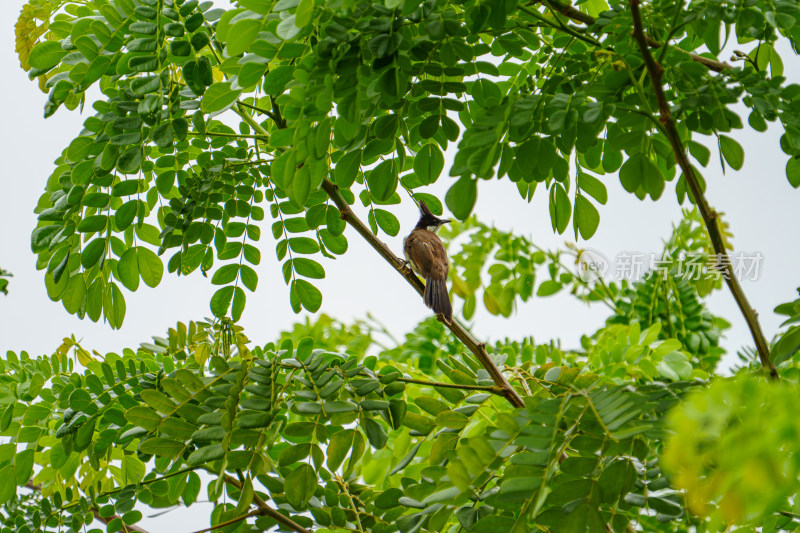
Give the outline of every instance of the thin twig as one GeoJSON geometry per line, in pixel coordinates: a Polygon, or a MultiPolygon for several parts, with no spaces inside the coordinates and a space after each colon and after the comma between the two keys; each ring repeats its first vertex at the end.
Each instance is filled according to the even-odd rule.
{"type": "Polygon", "coordinates": [[[262,514],[260,510],[255,510],[240,516],[233,518],[210,527],[195,531],[194,533],[205,533],[220,529],[254,516],[259,516],[262,514]]]}
{"type": "Polygon", "coordinates": [[[275,122],[278,123],[280,119],[275,115],[272,111],[263,109],[258,107],[241,101],[237,101],[237,104],[254,110],[258,112],[267,116],[275,122]]]}
{"type": "MultiPolygon", "coordinates": [[[[113,520],[118,519],[122,520],[120,516],[116,514],[106,517],[101,516],[98,509],[93,506],[91,510],[95,518],[107,526],[113,520]]],[[[137,526],[125,524],[123,520],[121,532],[126,533],[149,533],[148,531],[137,526]]],[[[36,492],[42,491],[42,484],[34,484],[32,480],[30,480],[23,486],[26,488],[36,492]]]]}
{"type": "MultiPolygon", "coordinates": [[[[424,290],[424,284],[407,266],[403,260],[396,256],[386,244],[378,239],[370,230],[354,213],[342,195],[337,185],[325,179],[322,184],[322,188],[336,205],[341,214],[341,218],[356,230],[397,272],[401,274],[412,287],[422,296],[424,290]]],[[[445,324],[452,332],[477,358],[490,375],[495,384],[501,389],[504,397],[515,407],[524,407],[523,400],[492,360],[485,348],[485,344],[479,342],[455,320],[448,324],[440,318],[441,322],[445,324]]]]}
{"type": "Polygon", "coordinates": [[[482,391],[499,395],[504,397],[504,388],[497,386],[465,385],[440,382],[434,382],[409,378],[397,378],[396,381],[433,387],[444,388],[449,388],[465,390],[471,390],[482,391]]]}
{"type": "Polygon", "coordinates": [[[755,311],[746,297],[733,269],[718,222],[718,213],[708,204],[694,170],[688,159],[668,103],[662,84],[663,68],[654,58],[650,51],[644,29],[640,9],[640,0],[630,0],[630,5],[634,28],[633,35],[638,44],[652,84],[659,110],[660,120],[674,153],[676,160],[683,172],[688,187],[705,223],[711,242],[717,256],[717,264],[734,298],[744,317],[755,343],[762,366],[767,369],[772,379],[778,379],[778,372],[770,359],[769,346],[762,330],[755,311]]]}
{"type": "Polygon", "coordinates": [[[240,139],[258,139],[268,141],[268,136],[261,135],[243,134],[237,134],[225,132],[215,132],[211,131],[201,132],[190,131],[186,133],[189,135],[204,137],[207,136],[213,136],[228,137],[240,139]]]}
{"type": "MultiPolygon", "coordinates": [[[[595,23],[595,18],[577,9],[566,3],[556,0],[536,0],[533,4],[543,4],[563,15],[573,20],[590,26],[595,23]]],[[[692,60],[705,66],[712,71],[719,72],[732,68],[728,63],[704,57],[677,47],[672,48],[688,55],[692,60]]],[[[646,41],[649,46],[655,48],[660,48],[662,44],[647,36],[646,41]]]]}
{"type": "MultiPolygon", "coordinates": [[[[281,525],[298,533],[312,533],[311,531],[301,526],[288,517],[266,504],[266,502],[256,494],[253,495],[253,501],[259,509],[255,512],[259,515],[268,516],[272,518],[281,525]]],[[[235,478],[229,475],[225,474],[223,479],[227,483],[241,490],[242,484],[235,478]]],[[[241,517],[241,519],[247,517],[241,517]]]]}

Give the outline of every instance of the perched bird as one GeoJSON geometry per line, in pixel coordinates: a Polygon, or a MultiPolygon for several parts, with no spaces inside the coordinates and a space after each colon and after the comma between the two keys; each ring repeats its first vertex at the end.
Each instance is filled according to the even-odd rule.
{"type": "Polygon", "coordinates": [[[446,285],[449,268],[449,263],[446,250],[441,240],[436,234],[442,225],[452,221],[447,219],[441,219],[433,215],[425,203],[420,201],[420,208],[421,216],[415,228],[404,240],[404,254],[411,268],[425,279],[424,303],[438,315],[442,315],[448,325],[452,320],[452,307],[446,285]]]}

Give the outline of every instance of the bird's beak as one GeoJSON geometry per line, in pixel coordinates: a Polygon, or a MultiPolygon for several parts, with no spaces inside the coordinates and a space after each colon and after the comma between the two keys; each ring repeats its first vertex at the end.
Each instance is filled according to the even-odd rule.
{"type": "Polygon", "coordinates": [[[441,222],[441,224],[454,222],[450,219],[442,219],[441,222]]]}

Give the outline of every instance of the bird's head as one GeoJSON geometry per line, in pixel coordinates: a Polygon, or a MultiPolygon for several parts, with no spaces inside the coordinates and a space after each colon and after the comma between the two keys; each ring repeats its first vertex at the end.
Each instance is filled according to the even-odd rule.
{"type": "Polygon", "coordinates": [[[421,201],[419,205],[421,216],[416,227],[426,229],[436,234],[443,224],[451,222],[451,220],[439,218],[432,214],[425,202],[421,201]]]}

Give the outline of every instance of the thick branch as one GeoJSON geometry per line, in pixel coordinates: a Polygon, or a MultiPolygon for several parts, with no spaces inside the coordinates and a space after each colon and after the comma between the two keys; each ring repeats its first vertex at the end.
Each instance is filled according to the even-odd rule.
{"type": "MultiPolygon", "coordinates": [[[[282,514],[278,511],[272,508],[261,498],[254,493],[253,501],[258,508],[258,510],[233,520],[237,521],[252,516],[258,515],[269,516],[284,527],[292,530],[298,533],[312,533],[311,531],[303,527],[295,522],[290,518],[282,514]]],[[[242,486],[241,482],[233,477],[227,474],[223,476],[225,482],[241,490],[242,486]]]]}
{"type": "MultiPolygon", "coordinates": [[[[595,18],[573,7],[567,3],[562,2],[558,0],[536,0],[536,3],[541,3],[551,8],[566,17],[577,22],[580,22],[589,26],[595,23],[595,18]]],[[[692,60],[705,66],[709,69],[716,72],[721,72],[732,67],[728,63],[704,57],[694,53],[686,51],[677,47],[673,48],[688,55],[692,60]]],[[[648,45],[654,48],[659,48],[663,45],[648,36],[645,38],[648,45]]]]}
{"type": "MultiPolygon", "coordinates": [[[[412,287],[422,296],[424,290],[424,283],[406,266],[404,261],[395,255],[388,246],[377,238],[369,229],[354,213],[342,195],[337,186],[326,179],[322,184],[323,189],[337,206],[341,214],[342,219],[352,226],[394,269],[401,274],[412,287]]],[[[442,321],[452,332],[477,358],[510,403],[516,407],[524,406],[522,399],[491,359],[483,343],[478,342],[475,338],[456,321],[449,324],[442,321]]]]}
{"type": "Polygon", "coordinates": [[[713,247],[718,259],[717,263],[734,298],[744,317],[755,343],[762,366],[768,369],[771,378],[778,379],[777,370],[770,360],[769,347],[758,320],[757,314],[748,301],[739,282],[734,273],[718,222],[718,213],[709,206],[694,170],[688,159],[673,117],[662,85],[663,69],[650,52],[650,47],[644,31],[640,8],[640,0],[630,0],[630,5],[634,27],[633,35],[638,44],[653,87],[660,114],[660,120],[674,153],[676,160],[683,172],[688,187],[705,223],[713,247]]]}

